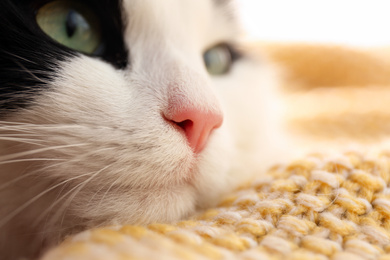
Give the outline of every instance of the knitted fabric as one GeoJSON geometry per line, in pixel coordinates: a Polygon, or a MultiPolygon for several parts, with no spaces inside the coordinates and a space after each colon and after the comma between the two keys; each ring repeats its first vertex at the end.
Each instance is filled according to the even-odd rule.
{"type": "Polygon", "coordinates": [[[266,175],[260,175],[251,182],[232,193],[217,207],[211,209],[196,217],[173,224],[153,224],[146,227],[136,226],[123,226],[90,230],[70,238],[44,256],[43,260],[66,260],[110,259],[114,260],[135,259],[329,259],[390,259],[390,153],[383,153],[370,157],[350,152],[333,159],[319,155],[313,155],[287,165],[274,166],[266,175]]]}

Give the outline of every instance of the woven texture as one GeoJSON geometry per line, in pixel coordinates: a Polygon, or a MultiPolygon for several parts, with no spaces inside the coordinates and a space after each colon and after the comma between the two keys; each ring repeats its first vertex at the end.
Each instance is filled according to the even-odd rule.
{"type": "Polygon", "coordinates": [[[134,226],[127,226],[90,230],[69,239],[46,255],[42,260],[114,259],[274,259],[390,259],[390,171],[390,153],[383,153],[370,157],[355,153],[346,153],[333,159],[314,154],[302,160],[286,165],[275,166],[266,176],[261,176],[234,192],[218,206],[194,218],[171,225],[163,224],[154,224],[146,227],[134,226]]]}

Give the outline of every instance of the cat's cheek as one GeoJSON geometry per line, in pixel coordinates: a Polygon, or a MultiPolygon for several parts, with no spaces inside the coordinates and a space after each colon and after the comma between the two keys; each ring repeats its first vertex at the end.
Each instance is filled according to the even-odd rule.
{"type": "MultiPolygon", "coordinates": [[[[211,150],[215,150],[214,140],[220,136],[219,128],[212,131],[203,151],[198,156],[194,154],[184,135],[178,131],[161,116],[160,112],[165,107],[164,95],[157,92],[151,92],[146,83],[135,78],[130,79],[123,71],[119,71],[102,62],[87,58],[79,58],[65,64],[57,79],[53,81],[50,89],[36,100],[36,105],[24,114],[25,121],[40,125],[50,124],[51,128],[41,129],[45,139],[52,147],[59,146],[69,146],[69,148],[62,148],[49,151],[45,156],[63,159],[67,162],[52,169],[44,175],[66,178],[77,177],[81,175],[94,172],[98,173],[100,180],[105,178],[108,183],[119,183],[128,187],[147,186],[153,187],[160,186],[166,187],[174,185],[192,184],[200,178],[197,168],[206,160],[211,166],[216,158],[204,156],[211,150]]],[[[224,157],[224,151],[219,150],[219,156],[224,157]]],[[[23,114],[18,118],[23,122],[23,114]]],[[[89,185],[94,186],[92,180],[89,185]]]]}

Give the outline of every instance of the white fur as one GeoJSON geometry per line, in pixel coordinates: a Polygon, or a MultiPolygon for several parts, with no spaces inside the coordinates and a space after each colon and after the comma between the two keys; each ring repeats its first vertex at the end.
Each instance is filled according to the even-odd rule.
{"type": "Polygon", "coordinates": [[[0,190],[1,199],[0,222],[1,233],[0,238],[2,253],[6,246],[9,253],[25,247],[25,255],[33,254],[41,244],[53,244],[67,235],[89,227],[114,224],[145,224],[156,221],[171,222],[193,213],[197,208],[213,205],[221,195],[246,178],[243,174],[259,166],[266,167],[282,152],[277,146],[279,135],[278,108],[274,101],[272,74],[264,65],[249,61],[238,62],[229,75],[213,78],[208,75],[202,59],[202,53],[208,48],[222,41],[228,41],[236,37],[236,29],[232,21],[208,0],[170,0],[162,1],[126,0],[124,6],[128,16],[125,38],[130,51],[130,69],[119,71],[102,61],[84,56],[64,62],[58,77],[50,85],[51,90],[38,97],[33,106],[14,115],[1,125],[0,159],[3,163],[0,167],[0,182],[6,184],[17,178],[22,180],[12,183],[11,188],[0,190]],[[187,102],[206,110],[224,110],[224,124],[213,132],[205,149],[199,156],[194,155],[184,136],[173,127],[161,116],[167,108],[170,95],[181,95],[183,104],[187,102]],[[29,235],[20,237],[12,236],[16,231],[29,235]],[[8,140],[15,134],[23,134],[16,139],[8,140]]]}

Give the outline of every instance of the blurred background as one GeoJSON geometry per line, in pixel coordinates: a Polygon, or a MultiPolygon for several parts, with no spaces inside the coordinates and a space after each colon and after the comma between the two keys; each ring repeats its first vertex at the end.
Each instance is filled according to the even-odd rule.
{"type": "Polygon", "coordinates": [[[320,147],[321,142],[326,147],[350,147],[349,145],[372,144],[390,147],[390,101],[390,0],[238,0],[243,24],[247,32],[247,37],[254,41],[254,46],[267,55],[280,69],[282,77],[279,99],[284,117],[283,124],[291,135],[303,145],[320,147]]]}
{"type": "Polygon", "coordinates": [[[248,37],[274,42],[304,42],[315,43],[322,42],[326,43],[345,44],[355,46],[369,47],[390,45],[390,0],[281,0],[239,0],[240,10],[242,12],[243,22],[248,33],[248,37]]]}

